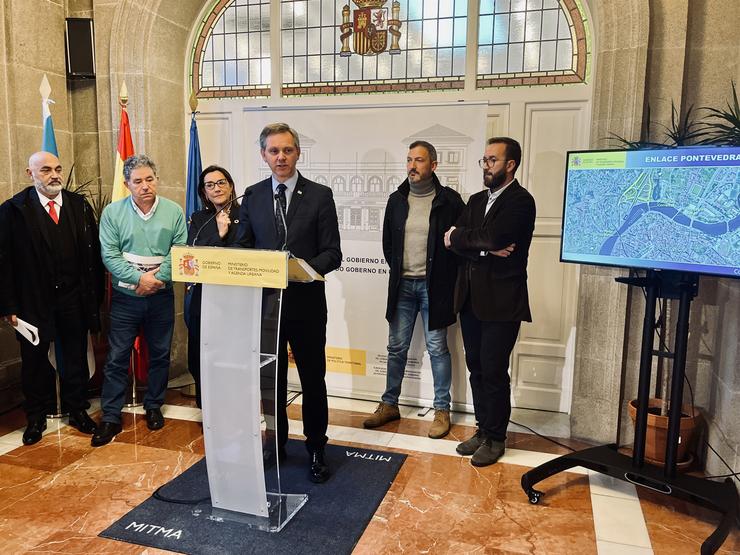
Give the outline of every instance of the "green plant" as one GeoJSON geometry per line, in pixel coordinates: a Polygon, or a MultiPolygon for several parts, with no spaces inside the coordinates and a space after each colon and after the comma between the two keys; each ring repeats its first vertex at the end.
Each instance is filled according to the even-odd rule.
{"type": "Polygon", "coordinates": [[[632,150],[643,149],[655,149],[666,148],[666,145],[650,141],[651,130],[650,105],[648,104],[646,108],[646,112],[645,121],[641,133],[640,139],[636,141],[632,141],[614,133],[610,133],[610,136],[605,140],[614,141],[618,147],[619,145],[623,148],[632,150]]]}
{"type": "Polygon", "coordinates": [[[101,179],[97,178],[86,181],[82,183],[77,183],[74,171],[74,164],[72,164],[64,186],[66,190],[85,196],[93,209],[96,220],[99,222],[102,212],[106,205],[110,203],[110,195],[102,193],[101,179]],[[92,190],[93,182],[97,185],[96,190],[92,190]]]}
{"type": "Polygon", "coordinates": [[[632,141],[613,133],[606,139],[625,149],[658,149],[678,146],[697,145],[740,146],[740,107],[735,82],[731,81],[732,95],[725,108],[702,107],[695,111],[692,104],[681,118],[673,100],[671,104],[671,121],[669,126],[657,124],[664,129],[661,143],[651,140],[651,128],[650,105],[646,109],[646,116],[640,140],[632,141]],[[701,118],[697,120],[696,112],[703,112],[707,114],[701,118]]]}
{"type": "Polygon", "coordinates": [[[709,112],[708,121],[703,122],[703,132],[707,135],[704,144],[712,144],[724,146],[740,146],[740,106],[734,80],[731,84],[732,90],[732,104],[728,99],[726,109],[718,109],[710,107],[702,108],[709,112]]]}
{"type": "Polygon", "coordinates": [[[627,149],[660,149],[693,144],[702,144],[706,134],[704,122],[696,121],[695,116],[694,105],[689,107],[682,118],[679,113],[675,103],[671,100],[671,121],[669,126],[657,123],[663,130],[662,142],[651,141],[651,126],[652,122],[650,118],[650,105],[646,109],[646,117],[641,139],[637,141],[631,141],[614,133],[610,134],[609,140],[615,141],[617,145],[627,149]]]}
{"type": "Polygon", "coordinates": [[[701,123],[695,121],[693,117],[694,105],[690,105],[682,119],[673,101],[671,103],[671,122],[670,126],[662,126],[665,130],[666,145],[673,146],[685,146],[701,142],[704,135],[703,126],[701,123]]]}

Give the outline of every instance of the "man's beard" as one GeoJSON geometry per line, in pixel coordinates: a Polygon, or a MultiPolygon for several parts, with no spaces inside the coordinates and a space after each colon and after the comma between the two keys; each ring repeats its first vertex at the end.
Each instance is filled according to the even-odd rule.
{"type": "Polygon", "coordinates": [[[507,175],[504,171],[500,171],[495,173],[487,172],[487,170],[484,174],[484,185],[491,190],[494,190],[505,184],[507,175]]]}
{"type": "Polygon", "coordinates": [[[432,176],[430,175],[426,176],[422,176],[422,174],[416,171],[411,171],[407,173],[407,174],[409,181],[413,183],[418,183],[425,180],[430,178],[432,176]]]}
{"type": "Polygon", "coordinates": [[[37,183],[36,186],[39,191],[46,196],[54,195],[55,197],[63,189],[63,185],[60,183],[55,183],[57,184],[50,183],[46,185],[40,184],[42,183],[37,183]]]}

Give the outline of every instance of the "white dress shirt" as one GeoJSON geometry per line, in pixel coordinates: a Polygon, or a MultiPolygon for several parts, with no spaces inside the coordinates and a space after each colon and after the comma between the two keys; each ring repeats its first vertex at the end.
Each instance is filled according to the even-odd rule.
{"type": "Polygon", "coordinates": [[[38,189],[35,189],[38,195],[40,203],[48,214],[49,212],[49,202],[52,201],[55,203],[55,207],[58,218],[61,216],[61,212],[63,201],[63,196],[61,192],[53,199],[51,199],[42,194],[38,189]]]}

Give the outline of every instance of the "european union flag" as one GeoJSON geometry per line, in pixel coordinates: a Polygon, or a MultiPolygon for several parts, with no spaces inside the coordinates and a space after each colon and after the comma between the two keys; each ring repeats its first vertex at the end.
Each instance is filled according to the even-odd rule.
{"type": "Polygon", "coordinates": [[[201,209],[201,202],[197,192],[198,182],[202,167],[198,133],[195,115],[193,111],[191,120],[190,133],[190,141],[188,157],[188,167],[186,197],[186,219],[189,221],[193,213],[201,209]]]}

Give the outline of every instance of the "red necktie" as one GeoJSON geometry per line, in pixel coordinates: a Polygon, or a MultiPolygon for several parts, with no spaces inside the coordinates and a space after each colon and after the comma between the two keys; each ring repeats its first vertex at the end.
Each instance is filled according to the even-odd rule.
{"type": "Polygon", "coordinates": [[[48,202],[49,210],[49,215],[56,225],[57,224],[58,224],[59,219],[55,207],[55,202],[51,200],[48,202]]]}

